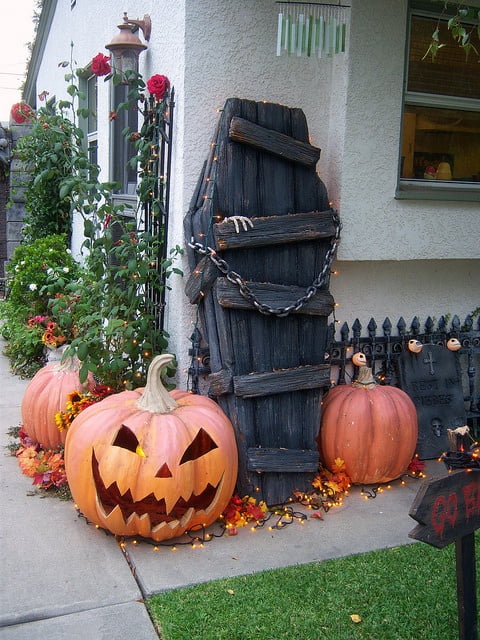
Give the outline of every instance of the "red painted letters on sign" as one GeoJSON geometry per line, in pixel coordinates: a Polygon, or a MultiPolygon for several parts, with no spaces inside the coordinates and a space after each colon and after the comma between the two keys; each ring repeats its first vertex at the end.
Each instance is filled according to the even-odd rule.
{"type": "Polygon", "coordinates": [[[458,501],[456,493],[450,493],[447,499],[444,495],[439,495],[435,500],[432,507],[431,519],[434,530],[440,538],[443,538],[446,524],[447,525],[454,529],[457,520],[458,512],[458,501]]]}

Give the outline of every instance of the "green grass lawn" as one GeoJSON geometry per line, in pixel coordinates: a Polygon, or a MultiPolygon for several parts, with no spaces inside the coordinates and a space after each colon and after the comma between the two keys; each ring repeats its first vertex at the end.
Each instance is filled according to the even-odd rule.
{"type": "MultiPolygon", "coordinates": [[[[454,544],[440,551],[421,542],[400,547],[306,565],[264,572],[243,577],[230,578],[168,592],[154,596],[146,604],[163,640],[434,640],[458,640],[456,576],[454,544]],[[361,617],[361,622],[353,622],[352,615],[361,617]]],[[[479,536],[476,540],[476,555],[480,552],[479,536]]]]}

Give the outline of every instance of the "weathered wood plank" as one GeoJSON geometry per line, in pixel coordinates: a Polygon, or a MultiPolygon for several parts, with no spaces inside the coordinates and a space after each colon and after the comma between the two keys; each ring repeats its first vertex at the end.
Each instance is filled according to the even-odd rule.
{"type": "Polygon", "coordinates": [[[335,228],[332,210],[322,212],[314,211],[304,213],[252,218],[253,228],[248,227],[247,231],[240,230],[237,234],[234,222],[230,221],[214,224],[213,229],[215,241],[215,248],[219,250],[260,247],[264,246],[279,245],[325,239],[335,235],[335,228]]]}
{"type": "Polygon", "coordinates": [[[229,393],[233,393],[233,376],[231,372],[226,369],[220,369],[222,370],[211,373],[208,378],[209,384],[209,392],[212,396],[217,397],[229,393]]]}
{"type": "MultiPolygon", "coordinates": [[[[262,303],[274,308],[283,308],[293,304],[305,294],[305,289],[301,287],[267,283],[247,282],[246,284],[262,303]]],[[[239,288],[225,278],[218,278],[214,285],[217,301],[222,307],[234,309],[248,309],[255,310],[254,305],[240,293],[239,288]]],[[[333,296],[327,291],[319,291],[311,300],[300,309],[292,313],[319,316],[328,316],[332,313],[334,306],[333,296]]]]}
{"type": "Polygon", "coordinates": [[[230,122],[229,136],[231,140],[252,146],[263,151],[274,154],[284,159],[307,166],[315,166],[320,157],[321,150],[307,143],[302,142],[282,133],[261,126],[239,117],[234,116],[230,122]]]}
{"type": "Polygon", "coordinates": [[[308,365],[306,366],[262,373],[252,373],[247,375],[237,376],[233,376],[234,391],[235,395],[247,398],[251,398],[289,392],[299,390],[311,389],[328,386],[330,377],[330,367],[327,365],[318,365],[316,366],[308,365]]]}
{"type": "Polygon", "coordinates": [[[211,287],[216,278],[220,272],[211,260],[205,255],[194,268],[187,280],[185,286],[185,292],[191,304],[198,304],[206,293],[211,287]]]}
{"type": "Polygon", "coordinates": [[[247,448],[248,470],[260,473],[271,472],[289,473],[298,472],[314,472],[318,471],[319,461],[319,455],[318,451],[312,450],[290,449],[278,448],[247,448]]]}
{"type": "Polygon", "coordinates": [[[480,469],[469,469],[455,472],[444,477],[424,480],[411,507],[409,515],[419,523],[409,534],[410,537],[427,543],[438,548],[442,548],[462,537],[470,534],[480,528],[480,469]]]}

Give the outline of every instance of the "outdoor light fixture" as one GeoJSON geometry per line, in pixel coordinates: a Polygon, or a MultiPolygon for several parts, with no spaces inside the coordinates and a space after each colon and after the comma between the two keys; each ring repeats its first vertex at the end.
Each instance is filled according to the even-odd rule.
{"type": "Polygon", "coordinates": [[[138,72],[138,59],[139,55],[143,50],[147,49],[147,45],[142,42],[136,34],[140,27],[146,41],[149,41],[151,32],[151,20],[149,15],[144,15],[143,20],[133,20],[129,19],[125,11],[123,18],[123,23],[118,25],[120,32],[115,35],[110,43],[105,46],[112,52],[112,61],[115,72],[128,75],[128,72],[138,72]]]}

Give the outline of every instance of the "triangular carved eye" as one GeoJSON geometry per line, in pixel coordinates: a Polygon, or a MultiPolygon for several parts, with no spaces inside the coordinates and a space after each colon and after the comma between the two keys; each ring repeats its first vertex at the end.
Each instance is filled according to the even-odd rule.
{"type": "Polygon", "coordinates": [[[138,439],[131,429],[126,426],[127,425],[122,425],[118,432],[114,442],[113,441],[113,446],[118,446],[133,452],[136,453],[139,445],[138,439]]]}
{"type": "Polygon", "coordinates": [[[213,450],[219,447],[218,446],[207,432],[202,428],[201,428],[192,442],[185,451],[180,463],[181,464],[190,461],[195,460],[213,450]]]}
{"type": "Polygon", "coordinates": [[[158,470],[155,477],[158,478],[165,478],[172,477],[172,474],[167,464],[168,463],[164,463],[162,467],[158,470]]]}

